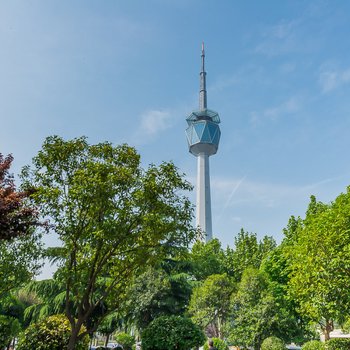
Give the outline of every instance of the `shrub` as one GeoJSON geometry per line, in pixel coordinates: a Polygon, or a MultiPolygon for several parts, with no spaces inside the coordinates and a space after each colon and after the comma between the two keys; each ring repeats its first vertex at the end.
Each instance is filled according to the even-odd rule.
{"type": "MultiPolygon", "coordinates": [[[[225,341],[222,340],[218,338],[211,338],[213,341],[214,347],[218,350],[229,350],[229,348],[225,341]]],[[[208,350],[209,348],[208,342],[207,341],[204,345],[204,350],[208,350]]]]}
{"type": "Polygon", "coordinates": [[[325,343],[325,349],[328,350],[349,350],[350,348],[350,339],[348,338],[332,338],[325,343]]]}
{"type": "Polygon", "coordinates": [[[345,333],[350,333],[350,316],[349,319],[348,317],[342,326],[342,331],[345,333]]]}
{"type": "Polygon", "coordinates": [[[163,316],[155,319],[149,325],[142,333],[142,350],[187,350],[192,348],[201,346],[205,340],[204,332],[188,318],[177,316],[163,316]]]}
{"type": "MultiPolygon", "coordinates": [[[[20,336],[17,350],[26,350],[30,349],[41,350],[61,350],[67,347],[70,335],[70,324],[67,318],[63,315],[53,315],[35,324],[30,325],[20,336]]],[[[84,350],[88,349],[89,342],[89,338],[87,335],[76,345],[76,350],[84,350]]],[[[86,331],[83,328],[81,332],[86,331]]]]}
{"type": "Polygon", "coordinates": [[[324,350],[325,348],[325,344],[322,342],[318,340],[312,340],[305,343],[302,348],[304,350],[324,350]]]}
{"type": "Polygon", "coordinates": [[[262,342],[261,346],[261,350],[286,350],[285,344],[284,343],[280,338],[273,336],[267,338],[262,342]]]}
{"type": "Polygon", "coordinates": [[[116,335],[116,342],[122,345],[124,350],[132,350],[132,347],[135,343],[135,338],[132,336],[126,333],[121,332],[116,335]]]}

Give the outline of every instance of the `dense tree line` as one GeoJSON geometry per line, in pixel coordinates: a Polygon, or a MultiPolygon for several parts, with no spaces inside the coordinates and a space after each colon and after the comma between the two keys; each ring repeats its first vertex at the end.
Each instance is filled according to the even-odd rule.
{"type": "MultiPolygon", "coordinates": [[[[31,325],[41,322],[46,328],[49,315],[65,315],[69,331],[64,336],[67,341],[67,349],[76,349],[87,336],[92,337],[96,330],[108,336],[117,330],[133,334],[137,337],[153,335],[159,324],[179,323],[191,328],[190,323],[194,323],[207,335],[241,347],[259,349],[264,340],[276,336],[285,343],[293,342],[302,343],[318,337],[317,330],[323,332],[327,341],[335,325],[346,327],[350,322],[350,189],[328,204],[321,203],[312,196],[304,218],[291,217],[284,230],[284,238],[279,245],[268,235],[259,240],[256,234],[242,230],[232,237],[232,246],[224,248],[216,238],[207,243],[194,240],[198,233],[190,226],[194,209],[184,193],[192,188],[171,162],[142,169],[139,153],[128,145],[114,146],[109,143],[90,145],[84,137],[66,141],[56,136],[46,139],[41,150],[30,165],[24,168],[21,177],[21,190],[17,191],[11,171],[12,156],[0,158],[0,348],[8,347],[12,340],[31,325]],[[43,255],[59,266],[52,279],[36,281],[34,277],[39,271],[43,255]],[[56,234],[60,241],[60,245],[43,249],[41,238],[43,234],[56,234]]],[[[193,328],[198,341],[203,337],[193,328]]],[[[147,344],[160,344],[147,339],[147,344]]],[[[31,333],[40,328],[32,327],[31,333]]]]}

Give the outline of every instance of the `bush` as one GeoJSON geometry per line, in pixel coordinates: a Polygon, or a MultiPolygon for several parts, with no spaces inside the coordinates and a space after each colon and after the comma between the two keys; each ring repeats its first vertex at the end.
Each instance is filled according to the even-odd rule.
{"type": "MultiPolygon", "coordinates": [[[[26,350],[30,349],[41,350],[61,350],[67,347],[70,335],[70,324],[67,318],[63,315],[53,315],[35,324],[30,325],[20,336],[17,350],[26,350]]],[[[76,350],[84,350],[88,349],[89,342],[89,338],[87,335],[76,345],[76,350]]],[[[86,331],[83,328],[81,332],[86,331]]]]}
{"type": "Polygon", "coordinates": [[[343,333],[350,333],[350,317],[349,318],[348,317],[342,326],[342,329],[343,333]]]}
{"type": "Polygon", "coordinates": [[[328,350],[349,350],[350,348],[350,339],[348,338],[333,338],[325,342],[325,349],[328,350]]]}
{"type": "Polygon", "coordinates": [[[324,350],[325,348],[325,344],[322,342],[318,340],[312,340],[305,343],[302,348],[304,350],[324,350]]]}
{"type": "Polygon", "coordinates": [[[204,332],[188,318],[177,316],[163,316],[155,319],[149,325],[142,333],[142,350],[187,350],[192,348],[201,346],[205,340],[204,332]]]}
{"type": "Polygon", "coordinates": [[[121,344],[122,345],[124,350],[132,350],[132,347],[135,343],[135,338],[132,336],[126,333],[120,332],[122,333],[118,333],[115,338],[116,338],[117,343],[121,344]]]}
{"type": "MultiPolygon", "coordinates": [[[[222,340],[218,338],[211,338],[213,341],[214,347],[218,350],[229,350],[229,348],[227,344],[222,340]]],[[[204,345],[204,350],[208,350],[209,348],[208,342],[207,341],[204,345]]]]}
{"type": "Polygon", "coordinates": [[[269,337],[264,340],[261,345],[261,350],[286,350],[286,347],[284,343],[280,338],[273,336],[271,337],[269,337]]]}

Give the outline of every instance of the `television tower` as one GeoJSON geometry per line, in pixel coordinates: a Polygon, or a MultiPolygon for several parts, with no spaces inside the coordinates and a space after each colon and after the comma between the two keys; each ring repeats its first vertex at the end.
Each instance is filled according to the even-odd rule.
{"type": "Polygon", "coordinates": [[[186,134],[190,153],[197,157],[197,188],[196,211],[196,225],[205,235],[207,243],[212,237],[212,225],[211,204],[210,185],[209,162],[209,156],[213,155],[217,152],[221,134],[219,126],[220,120],[218,113],[207,108],[206,74],[205,69],[205,58],[204,43],[202,43],[200,81],[199,104],[199,110],[193,111],[186,120],[188,124],[188,128],[186,130],[186,134]]]}

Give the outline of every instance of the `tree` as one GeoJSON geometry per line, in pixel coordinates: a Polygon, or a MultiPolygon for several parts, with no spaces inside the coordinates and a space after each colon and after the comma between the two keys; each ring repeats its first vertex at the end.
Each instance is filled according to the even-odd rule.
{"type": "Polygon", "coordinates": [[[267,274],[269,280],[270,290],[278,307],[279,327],[274,334],[282,339],[287,343],[293,342],[296,343],[303,343],[307,340],[313,339],[315,335],[315,330],[310,324],[310,319],[298,312],[298,302],[293,298],[288,297],[289,283],[293,259],[290,253],[297,241],[298,231],[303,224],[302,219],[292,216],[289,220],[287,226],[283,231],[285,236],[281,244],[270,252],[263,260],[259,270],[267,274]]]}
{"type": "Polygon", "coordinates": [[[17,292],[13,291],[12,292],[2,296],[0,300],[0,349],[3,349],[4,347],[8,348],[13,339],[15,338],[24,327],[24,313],[25,305],[19,297],[17,292]]]}
{"type": "Polygon", "coordinates": [[[260,349],[261,344],[264,339],[274,334],[274,329],[278,323],[277,312],[275,301],[268,288],[268,280],[266,275],[253,268],[247,268],[244,272],[240,283],[239,284],[237,294],[233,297],[232,306],[232,325],[230,338],[236,346],[252,347],[257,350],[260,349]]]}
{"type": "Polygon", "coordinates": [[[135,343],[135,337],[123,332],[118,332],[115,336],[115,338],[118,344],[122,345],[123,349],[126,350],[132,350],[133,346],[135,343]]]}
{"type": "Polygon", "coordinates": [[[42,215],[51,218],[52,230],[57,233],[63,246],[55,251],[60,260],[56,277],[65,284],[65,312],[71,325],[71,335],[68,346],[69,350],[74,349],[77,341],[87,333],[92,333],[106,315],[121,308],[126,288],[135,274],[140,274],[145,267],[162,259],[177,250],[186,248],[195,237],[195,230],[191,227],[192,205],[183,193],[193,187],[183,179],[173,163],[163,163],[158,167],[151,165],[144,171],[140,165],[140,157],[134,148],[124,145],[114,147],[106,142],[90,146],[84,137],[66,141],[56,135],[46,139],[41,150],[33,160],[33,166],[24,168],[22,176],[25,187],[37,189],[31,197],[39,207],[42,215]],[[93,325],[88,326],[89,319],[100,306],[101,312],[93,325]],[[89,328],[80,334],[83,323],[89,328]]]}
{"type": "Polygon", "coordinates": [[[225,266],[227,273],[233,277],[236,282],[240,281],[244,270],[249,267],[258,268],[266,255],[276,247],[276,242],[272,237],[264,236],[262,241],[258,241],[256,234],[247,232],[242,229],[234,240],[234,248],[227,248],[225,253],[226,257],[225,262],[225,266]]]}
{"type": "Polygon", "coordinates": [[[13,159],[11,155],[4,158],[0,152],[0,298],[12,289],[19,286],[33,277],[38,272],[40,265],[37,261],[40,257],[41,248],[39,235],[33,233],[33,228],[38,225],[38,213],[35,207],[29,204],[27,199],[31,191],[18,192],[15,187],[13,174],[10,174],[10,169],[13,159]]]}
{"type": "Polygon", "coordinates": [[[121,321],[120,316],[116,313],[112,313],[103,319],[98,328],[98,332],[103,334],[106,338],[105,339],[105,345],[104,345],[106,348],[109,341],[109,339],[113,332],[115,332],[120,325],[121,321]]]}
{"type": "Polygon", "coordinates": [[[134,282],[128,291],[128,319],[135,324],[139,330],[144,329],[151,321],[160,316],[180,315],[184,313],[188,304],[192,290],[187,274],[175,271],[171,267],[169,270],[169,259],[162,263],[160,267],[155,268],[151,267],[141,275],[136,277],[134,282]]]}
{"type": "Polygon", "coordinates": [[[203,345],[205,337],[201,329],[197,326],[188,318],[177,316],[163,316],[153,320],[150,324],[142,333],[142,350],[186,350],[203,345]]]}
{"type": "Polygon", "coordinates": [[[217,239],[213,239],[208,242],[196,241],[192,248],[189,258],[192,265],[192,272],[195,278],[200,281],[205,279],[211,275],[224,273],[224,265],[223,265],[225,257],[224,252],[221,247],[221,242],[217,239]]]}
{"type": "Polygon", "coordinates": [[[44,319],[52,315],[65,313],[65,298],[66,294],[64,288],[64,284],[59,282],[56,278],[48,279],[38,281],[34,280],[29,282],[21,291],[22,295],[29,295],[31,302],[27,306],[24,312],[25,321],[29,323],[35,323],[44,319]]]}
{"type": "Polygon", "coordinates": [[[7,240],[0,240],[0,298],[7,294],[11,290],[14,288],[19,287],[30,280],[39,272],[41,265],[40,261],[42,248],[40,239],[40,235],[36,234],[21,236],[7,240]]]}
{"type": "Polygon", "coordinates": [[[292,262],[291,269],[291,279],[289,283],[289,295],[299,303],[299,311],[305,316],[318,323],[325,335],[325,339],[329,340],[329,333],[333,330],[335,321],[342,323],[350,313],[349,279],[350,275],[350,238],[349,230],[350,214],[350,187],[347,192],[339,195],[336,200],[328,205],[316,201],[316,197],[312,197],[305,219],[297,234],[297,240],[290,252],[292,262]]]}
{"type": "Polygon", "coordinates": [[[235,290],[235,286],[226,274],[220,275],[211,275],[200,285],[194,288],[189,305],[189,312],[192,316],[192,320],[203,328],[207,329],[207,333],[212,337],[216,337],[223,338],[223,329],[226,321],[230,313],[230,302],[232,294],[235,290]]]}
{"type": "Polygon", "coordinates": [[[16,191],[16,188],[14,182],[14,176],[9,172],[13,159],[12,154],[5,157],[0,153],[0,240],[9,240],[19,236],[27,235],[32,233],[32,228],[38,224],[37,218],[38,213],[34,206],[29,206],[26,200],[31,192],[30,190],[21,192],[16,191]]]}
{"type": "Polygon", "coordinates": [[[13,338],[18,334],[20,330],[20,326],[19,321],[15,318],[10,316],[0,315],[0,349],[8,348],[13,338]]]}

